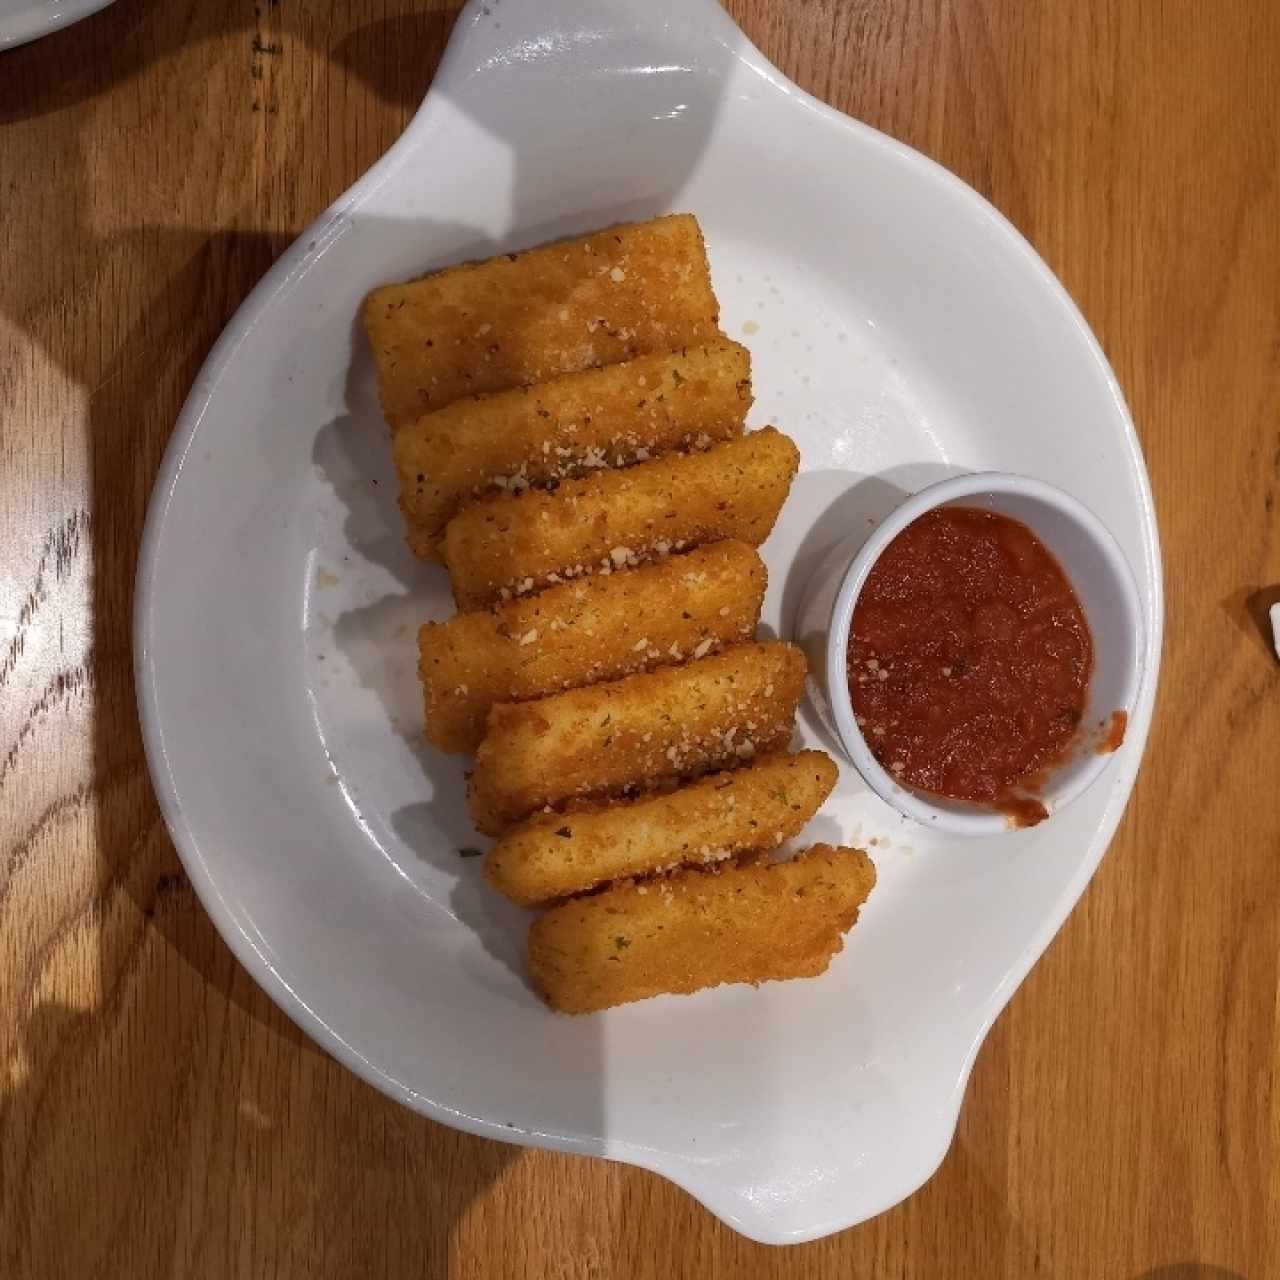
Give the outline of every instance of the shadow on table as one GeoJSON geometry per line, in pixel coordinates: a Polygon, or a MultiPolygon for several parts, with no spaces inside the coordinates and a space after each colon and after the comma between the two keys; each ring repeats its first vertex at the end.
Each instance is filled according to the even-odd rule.
{"type": "Polygon", "coordinates": [[[1268,587],[1258,588],[1244,587],[1233,592],[1221,602],[1221,606],[1237,628],[1253,646],[1260,646],[1264,656],[1271,661],[1276,660],[1275,644],[1270,617],[1270,609],[1280,603],[1280,583],[1268,587]]]}
{"type": "Polygon", "coordinates": [[[240,33],[251,80],[261,82],[284,54],[281,37],[289,36],[361,77],[383,100],[412,110],[422,101],[464,0],[419,0],[418,11],[394,15],[353,28],[331,44],[336,24],[329,5],[318,0],[287,5],[271,0],[250,6],[230,0],[115,0],[107,8],[81,22],[26,45],[0,52],[0,125],[96,103],[107,92],[164,59],[179,56],[207,40],[225,41],[230,34],[240,33]]]}
{"type": "MultiPolygon", "coordinates": [[[[387,101],[409,109],[421,100],[458,10],[453,3],[367,25],[326,43],[336,22],[328,5],[254,6],[225,3],[165,4],[120,0],[90,20],[0,57],[0,124],[69,153],[58,162],[56,190],[28,192],[48,214],[32,253],[8,263],[0,288],[0,312],[86,393],[91,510],[73,513],[93,549],[92,642],[85,683],[93,707],[93,795],[100,866],[92,903],[98,940],[98,1002],[88,1013],[46,998],[18,1017],[25,1073],[3,1096],[4,1133],[22,1148],[24,1177],[42,1179],[6,1195],[6,1214],[26,1203],[4,1245],[10,1275],[38,1260],[34,1274],[86,1273],[127,1260],[140,1275],[155,1261],[130,1254],[162,1236],[158,1248],[231,1249],[232,1244],[178,1239],[186,1221],[224,1213],[239,1224],[240,1202],[262,1202],[261,1212],[236,1230],[294,1233],[279,1249],[302,1260],[323,1247],[362,1274],[389,1221],[420,1251],[423,1274],[439,1274],[456,1222],[517,1154],[517,1149],[437,1127],[347,1076],[278,1011],[238,965],[196,900],[164,828],[147,776],[137,720],[131,637],[135,569],[148,498],[179,408],[211,346],[245,295],[303,228],[234,230],[185,224],[217,200],[208,175],[193,169],[178,192],[144,184],[120,195],[119,175],[101,171],[107,144],[96,133],[102,98],[200,42],[243,34],[246,61],[244,114],[276,110],[258,88],[285,53],[278,35],[297,37],[357,74],[387,101]],[[92,1186],[91,1227],[71,1235],[58,1230],[59,1214],[81,1201],[92,1186]],[[133,224],[115,232],[97,204],[131,212],[133,224]]],[[[714,120],[716,102],[706,101],[667,162],[672,186],[651,196],[659,206],[689,172],[714,120]]],[[[137,147],[159,153],[174,143],[169,122],[183,111],[166,100],[138,126],[137,147]]],[[[545,221],[525,208],[533,177],[515,165],[509,223],[519,235],[545,221]]],[[[345,163],[345,182],[376,160],[383,142],[368,130],[345,163]]],[[[430,248],[441,228],[423,223],[423,269],[437,264],[430,248]]],[[[159,92],[179,99],[191,86],[176,69],[159,92]]],[[[297,149],[326,121],[296,120],[297,149]]],[[[500,135],[506,124],[497,105],[479,125],[500,135]]],[[[278,171],[280,151],[267,149],[268,180],[278,171]]],[[[656,76],[635,91],[661,93],[656,76]]],[[[238,72],[226,64],[230,94],[238,72]]]]}
{"type": "Polygon", "coordinates": [[[255,989],[217,938],[206,968],[194,969],[187,953],[175,964],[171,936],[213,931],[186,892],[170,893],[159,928],[131,928],[135,963],[89,1012],[47,999],[23,1018],[20,1050],[7,1058],[0,1102],[6,1173],[0,1196],[0,1275],[8,1277],[208,1275],[450,1275],[459,1223],[518,1154],[516,1149],[434,1125],[357,1081],[314,1046],[255,989]],[[234,988],[226,1002],[213,996],[234,988]]]}

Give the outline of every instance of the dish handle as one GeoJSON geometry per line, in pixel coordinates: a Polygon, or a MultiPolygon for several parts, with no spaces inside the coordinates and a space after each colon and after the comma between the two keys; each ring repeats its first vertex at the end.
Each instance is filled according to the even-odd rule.
{"type": "Polygon", "coordinates": [[[553,128],[560,103],[571,102],[580,121],[604,105],[596,96],[615,93],[622,79],[667,83],[681,79],[688,88],[709,70],[721,73],[751,45],[717,0],[537,0],[470,0],[460,14],[424,107],[439,93],[504,137],[518,136],[534,125],[553,128]],[[546,94],[537,120],[530,121],[526,108],[530,89],[546,94]]]}

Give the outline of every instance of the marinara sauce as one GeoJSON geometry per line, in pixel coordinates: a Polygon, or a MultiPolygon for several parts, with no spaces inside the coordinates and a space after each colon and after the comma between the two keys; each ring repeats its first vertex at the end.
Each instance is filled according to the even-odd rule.
{"type": "Polygon", "coordinates": [[[943,796],[999,808],[1024,826],[1046,815],[1032,796],[1038,774],[1063,755],[1082,720],[1093,663],[1092,641],[1086,618],[1071,584],[1051,553],[1022,522],[978,508],[942,507],[925,513],[896,537],[873,566],[854,610],[848,652],[848,674],[854,712],[864,737],[879,762],[904,784],[943,796]]]}

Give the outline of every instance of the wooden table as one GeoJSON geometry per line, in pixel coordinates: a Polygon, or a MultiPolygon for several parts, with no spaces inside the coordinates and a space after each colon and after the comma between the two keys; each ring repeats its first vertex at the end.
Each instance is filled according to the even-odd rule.
{"type": "Polygon", "coordinates": [[[1006,211],[1064,280],[1103,342],[1132,404],[1153,477],[1166,551],[1170,622],[1151,750],[1117,840],[1084,899],[982,1048],[951,1154],[921,1193],[874,1222],[813,1245],[777,1251],[740,1240],[677,1190],[645,1172],[466,1138],[399,1109],[333,1063],[291,1026],[236,964],[195,900],[167,838],[148,784],[135,717],[129,626],[135,557],[149,489],[179,406],[214,337],[277,253],[392,142],[425,91],[454,17],[452,6],[396,0],[121,0],[98,17],[0,58],[0,1276],[15,1280],[99,1276],[655,1276],[1114,1277],[1177,1280],[1280,1276],[1280,1020],[1280,665],[1267,652],[1255,615],[1280,575],[1280,7],[1272,0],[1077,0],[732,0],[728,8],[774,61],[812,92],[938,158],[1006,211]]]}

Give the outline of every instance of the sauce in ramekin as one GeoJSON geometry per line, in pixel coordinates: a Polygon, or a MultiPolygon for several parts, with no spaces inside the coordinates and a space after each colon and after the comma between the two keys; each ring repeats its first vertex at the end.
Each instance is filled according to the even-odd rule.
{"type": "Polygon", "coordinates": [[[999,809],[1019,825],[1029,825],[1047,815],[1034,794],[1045,771],[1063,757],[1082,723],[1093,664],[1093,646],[1087,620],[1072,585],[1052,554],[1025,524],[979,507],[941,507],[925,513],[900,533],[872,566],[853,613],[848,653],[849,684],[855,718],[877,761],[902,784],[935,794],[999,809]]]}

